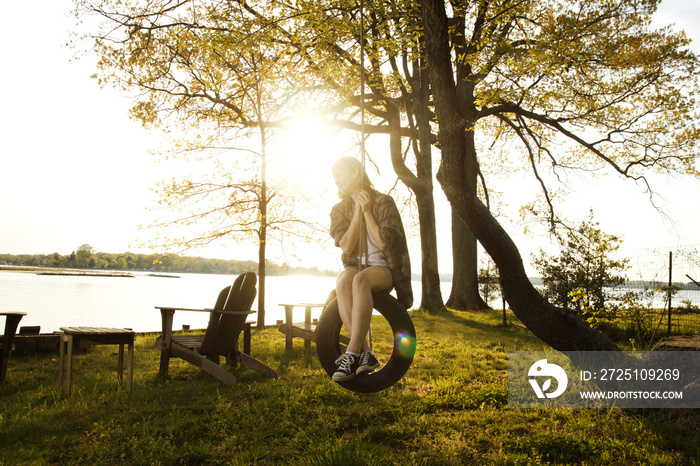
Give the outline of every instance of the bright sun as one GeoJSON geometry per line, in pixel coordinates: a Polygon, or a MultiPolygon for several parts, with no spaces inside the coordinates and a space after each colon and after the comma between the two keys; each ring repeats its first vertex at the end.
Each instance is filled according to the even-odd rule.
{"type": "Polygon", "coordinates": [[[269,154],[269,172],[274,178],[283,180],[307,192],[317,192],[333,186],[330,170],[331,164],[348,148],[343,146],[347,141],[343,142],[342,134],[334,134],[333,129],[322,120],[308,116],[303,116],[291,120],[269,154]]]}

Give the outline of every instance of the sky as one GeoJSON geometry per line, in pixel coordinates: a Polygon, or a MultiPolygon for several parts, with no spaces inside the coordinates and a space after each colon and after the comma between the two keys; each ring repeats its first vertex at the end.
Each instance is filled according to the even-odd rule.
{"type": "MultiPolygon", "coordinates": [[[[128,117],[131,98],[111,88],[100,88],[91,75],[96,71],[94,56],[76,60],[74,51],[66,46],[76,21],[68,15],[71,5],[69,0],[0,1],[0,17],[7,18],[0,30],[0,54],[3,62],[0,83],[3,93],[0,117],[0,254],[69,254],[86,242],[101,252],[151,252],[138,246],[146,236],[138,227],[153,220],[153,214],[146,209],[155,203],[151,189],[157,180],[168,178],[168,167],[155,161],[150,151],[163,145],[162,135],[147,131],[128,117]]],[[[603,231],[623,237],[623,250],[647,248],[673,248],[679,245],[699,244],[700,217],[697,213],[700,188],[700,180],[654,178],[655,188],[660,196],[657,200],[667,214],[662,215],[652,207],[642,189],[630,183],[599,178],[571,181],[577,190],[565,203],[564,210],[569,218],[582,220],[592,207],[603,231]]],[[[673,23],[696,42],[690,48],[700,54],[700,6],[686,0],[663,1],[654,21],[657,26],[673,23]]],[[[437,188],[440,270],[448,274],[451,269],[449,246],[449,211],[441,192],[437,188]]],[[[548,244],[546,236],[526,237],[512,215],[499,218],[519,246],[527,264],[531,253],[548,244]]],[[[304,265],[337,269],[338,255],[330,242],[304,251],[304,265]]],[[[256,259],[255,247],[224,245],[186,254],[227,259],[256,259]]],[[[410,239],[414,267],[417,271],[420,257],[418,237],[410,239]]],[[[505,202],[515,206],[523,193],[517,191],[504,197],[505,202]]],[[[388,176],[374,182],[379,188],[392,186],[394,179],[388,176]]],[[[308,150],[309,135],[302,134],[295,143],[308,150]]],[[[287,252],[281,252],[277,259],[287,260],[287,252]]],[[[513,179],[514,186],[525,180],[513,179]]]]}

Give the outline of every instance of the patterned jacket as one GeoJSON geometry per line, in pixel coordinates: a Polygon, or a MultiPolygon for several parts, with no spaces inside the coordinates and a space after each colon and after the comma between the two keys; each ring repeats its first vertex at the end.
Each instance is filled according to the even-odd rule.
{"type": "MultiPolygon", "coordinates": [[[[387,246],[384,254],[392,275],[393,286],[396,290],[399,302],[408,310],[413,304],[413,294],[411,286],[411,269],[406,238],[399,212],[392,197],[372,190],[371,193],[373,201],[372,206],[373,213],[379,226],[379,235],[381,239],[387,246]]],[[[331,211],[331,220],[330,233],[337,246],[350,225],[354,211],[354,201],[348,197],[334,206],[331,211]]],[[[351,254],[342,254],[342,265],[357,267],[359,243],[351,254]]]]}

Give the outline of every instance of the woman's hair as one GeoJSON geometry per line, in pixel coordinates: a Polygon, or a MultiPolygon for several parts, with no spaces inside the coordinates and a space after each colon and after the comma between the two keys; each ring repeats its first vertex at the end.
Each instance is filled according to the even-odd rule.
{"type": "Polygon", "coordinates": [[[361,185],[363,189],[367,189],[370,191],[374,191],[374,187],[367,174],[361,162],[357,158],[350,156],[343,156],[335,161],[331,167],[331,170],[338,169],[344,169],[350,171],[357,169],[361,175],[361,185]]]}

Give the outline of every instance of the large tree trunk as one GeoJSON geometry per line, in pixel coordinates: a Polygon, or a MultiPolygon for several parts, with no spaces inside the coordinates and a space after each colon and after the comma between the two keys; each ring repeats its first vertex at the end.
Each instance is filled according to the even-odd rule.
{"type": "Polygon", "coordinates": [[[421,144],[421,150],[416,154],[417,160],[417,171],[416,176],[407,168],[403,159],[400,116],[399,109],[395,106],[389,103],[387,112],[390,131],[390,149],[393,168],[399,178],[407,187],[413,191],[416,197],[420,229],[422,290],[420,307],[431,312],[438,312],[445,309],[440,287],[440,282],[438,265],[437,240],[432,177],[432,164],[430,148],[430,144],[421,144]]]}
{"type": "Polygon", "coordinates": [[[428,194],[416,195],[418,209],[421,240],[421,265],[422,281],[421,279],[422,290],[420,308],[433,312],[441,311],[445,309],[441,292],[438,265],[437,242],[434,201],[432,191],[428,194]]]}
{"type": "Polygon", "coordinates": [[[546,301],[531,284],[526,275],[522,259],[513,241],[480,200],[475,190],[470,189],[463,175],[467,161],[475,157],[473,144],[473,133],[476,116],[475,108],[464,108],[457,96],[453,74],[448,36],[448,24],[443,0],[422,0],[421,4],[428,62],[428,70],[433,92],[438,123],[442,162],[437,176],[450,203],[498,266],[505,296],[515,314],[528,329],[539,338],[556,349],[561,351],[586,350],[618,350],[617,346],[608,338],[565,310],[555,307],[546,301]]]}
{"type": "Polygon", "coordinates": [[[452,230],[453,274],[453,278],[450,297],[446,303],[447,307],[458,310],[486,310],[491,309],[484,301],[480,295],[478,287],[478,267],[477,240],[453,207],[452,212],[452,230]]]}

